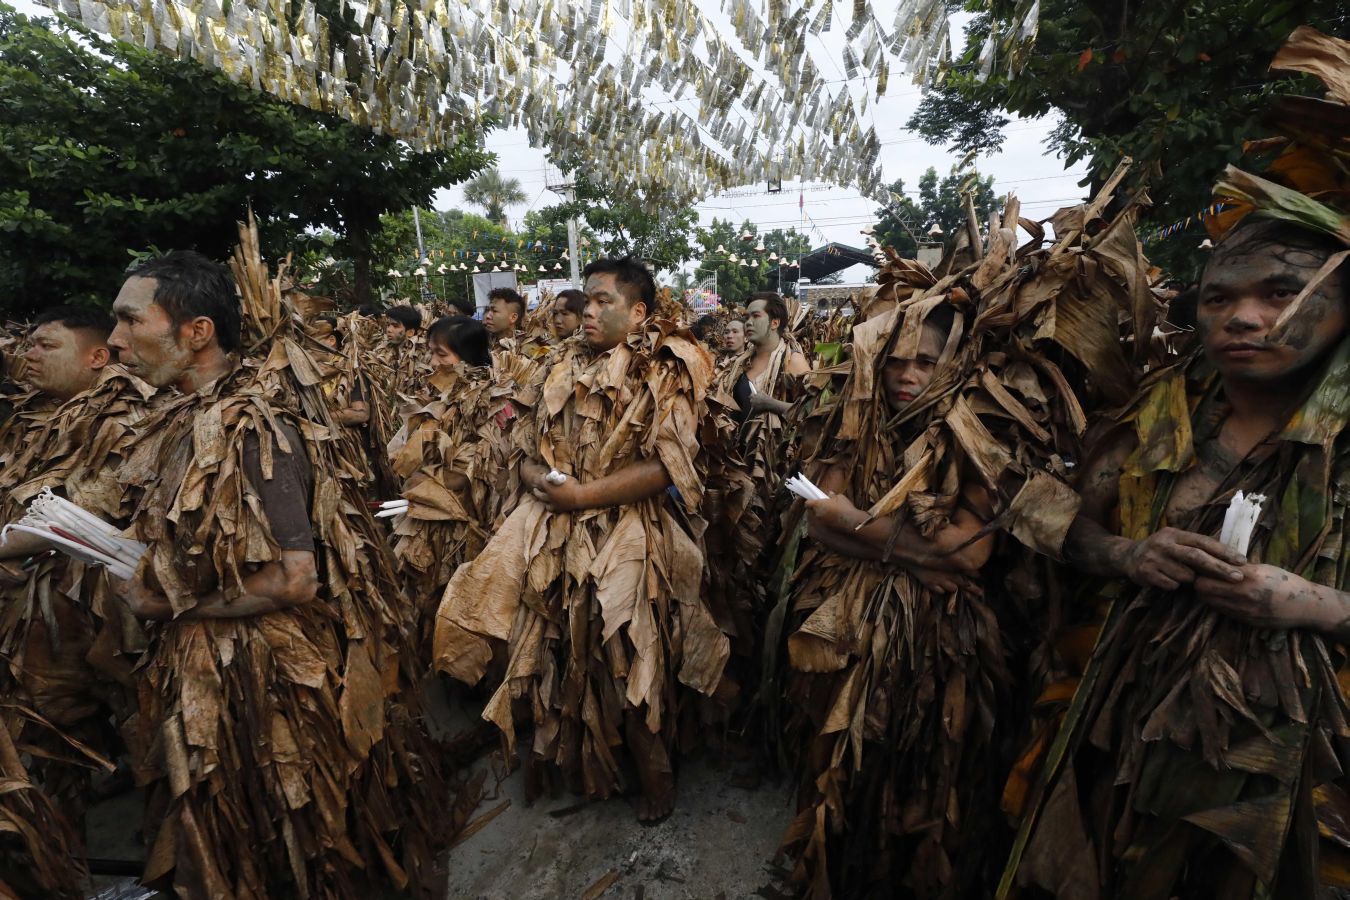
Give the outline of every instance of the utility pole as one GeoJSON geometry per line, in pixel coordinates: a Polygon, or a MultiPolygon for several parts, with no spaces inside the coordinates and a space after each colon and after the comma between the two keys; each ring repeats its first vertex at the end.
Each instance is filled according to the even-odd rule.
{"type": "MultiPolygon", "coordinates": [[[[575,183],[569,176],[565,175],[556,167],[549,165],[545,171],[546,188],[562,196],[570,205],[576,202],[575,183]]],[[[579,290],[581,286],[578,252],[578,224],[575,216],[569,216],[567,223],[569,265],[572,287],[579,290]]]]}
{"type": "Polygon", "coordinates": [[[418,258],[419,265],[422,264],[422,260],[426,257],[422,232],[420,224],[420,217],[418,207],[413,207],[413,215],[417,242],[418,258]]]}
{"type": "MultiPolygon", "coordinates": [[[[580,289],[581,285],[579,270],[577,224],[575,216],[569,216],[567,223],[568,247],[570,275],[573,289],[580,289]]],[[[568,188],[567,196],[569,203],[575,202],[575,188],[568,188]]]]}

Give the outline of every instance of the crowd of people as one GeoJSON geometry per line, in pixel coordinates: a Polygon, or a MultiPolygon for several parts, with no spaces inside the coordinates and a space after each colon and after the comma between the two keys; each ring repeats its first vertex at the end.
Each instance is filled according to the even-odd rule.
{"type": "MultiPolygon", "coordinates": [[[[4,336],[8,377],[0,433],[0,507],[10,526],[50,489],[146,547],[129,579],[79,561],[39,534],[10,530],[0,546],[0,889],[21,897],[79,896],[84,882],[82,820],[91,803],[128,780],[144,790],[144,882],[189,897],[365,897],[378,885],[431,892],[440,855],[472,814],[482,789],[434,730],[425,693],[437,684],[496,728],[505,765],[524,768],[528,795],[628,796],[639,821],[656,824],[676,809],[681,761],[732,750],[794,780],[798,814],[781,841],[792,891],[823,897],[1313,897],[1350,884],[1347,554],[1350,235],[1250,199],[1224,213],[1197,285],[1165,291],[1135,238],[1136,198],[1112,195],[1117,179],[1089,202],[1056,215],[1053,238],[1010,201],[983,233],[963,232],[933,271],[890,252],[874,286],[843,310],[812,310],[773,291],[696,319],[634,258],[593,260],[581,286],[529,306],[512,288],[493,289],[480,318],[423,305],[339,314],[265,266],[245,232],[229,267],[187,250],[141,262],[112,293],[111,312],[58,307],[4,336]],[[1259,497],[1249,546],[1224,525],[1230,508],[1259,497]]],[[[1267,174],[1292,191],[1315,169],[1317,202],[1348,209],[1344,158],[1309,145],[1305,130],[1267,174]]]]}

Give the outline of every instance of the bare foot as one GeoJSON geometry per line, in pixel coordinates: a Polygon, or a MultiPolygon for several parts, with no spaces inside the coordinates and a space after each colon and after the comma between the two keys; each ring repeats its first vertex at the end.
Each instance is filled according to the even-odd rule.
{"type": "Polygon", "coordinates": [[[647,778],[640,776],[643,783],[643,792],[634,802],[638,821],[646,825],[657,824],[669,816],[673,811],[675,800],[675,787],[673,775],[668,772],[656,779],[661,783],[657,785],[651,785],[647,778]]]}
{"type": "Polygon", "coordinates": [[[636,716],[629,716],[626,729],[628,741],[641,786],[641,794],[634,802],[638,821],[644,824],[656,824],[668,817],[673,810],[675,801],[675,779],[669,756],[660,735],[652,734],[636,716]]]}

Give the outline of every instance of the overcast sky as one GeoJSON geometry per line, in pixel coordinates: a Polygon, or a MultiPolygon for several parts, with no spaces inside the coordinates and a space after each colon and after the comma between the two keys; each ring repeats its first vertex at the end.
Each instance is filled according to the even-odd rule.
{"type": "MultiPolygon", "coordinates": [[[[855,188],[788,181],[779,195],[768,194],[764,184],[750,185],[703,199],[697,206],[701,222],[708,223],[715,217],[754,221],[763,231],[779,227],[804,227],[815,247],[830,240],[862,247],[860,229],[875,222],[876,202],[861,197],[855,188]],[[804,200],[804,210],[798,213],[799,194],[804,200]]],[[[1081,200],[1085,191],[1077,185],[1085,170],[1081,163],[1067,172],[1061,160],[1045,151],[1054,120],[1015,120],[1008,128],[1003,151],[977,160],[975,166],[984,174],[993,175],[996,194],[1015,192],[1022,201],[1023,216],[1043,219],[1060,207],[1081,200]]],[[[892,70],[888,95],[870,106],[862,121],[873,124],[882,145],[879,159],[885,184],[902,178],[908,190],[916,190],[919,177],[931,166],[945,175],[958,159],[941,147],[930,146],[903,127],[921,99],[921,90],[907,76],[892,70]]],[[[528,202],[508,209],[512,224],[518,224],[528,210],[558,202],[559,198],[545,187],[546,152],[529,146],[524,130],[497,130],[486,136],[486,148],[496,153],[502,174],[519,180],[528,202]]],[[[847,4],[835,4],[839,11],[832,31],[808,38],[808,49],[832,91],[846,83],[840,59],[847,4]]],[[[441,191],[435,199],[436,208],[445,209],[463,205],[459,187],[441,191]]],[[[610,41],[609,57],[617,60],[624,51],[625,31],[621,21],[610,41]]],[[[708,0],[699,4],[709,20],[731,31],[717,4],[708,0]]],[[[847,82],[855,97],[875,88],[872,79],[857,78],[847,82]]],[[[22,13],[48,14],[30,0],[11,0],[22,13]]],[[[873,3],[881,22],[888,22],[889,3],[879,0],[873,3]]],[[[656,88],[643,99],[651,103],[672,103],[656,88]]],[[[694,114],[696,101],[679,101],[682,110],[694,114]]],[[[960,53],[960,28],[952,36],[960,53]]]]}

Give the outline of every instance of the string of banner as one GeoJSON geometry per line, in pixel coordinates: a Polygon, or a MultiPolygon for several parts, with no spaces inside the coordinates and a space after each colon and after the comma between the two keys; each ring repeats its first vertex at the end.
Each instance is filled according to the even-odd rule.
{"type": "Polygon", "coordinates": [[[1222,202],[1216,202],[1204,208],[1194,215],[1160,228],[1150,236],[1149,240],[1159,240],[1167,238],[1186,229],[1194,222],[1201,222],[1205,219],[1219,214],[1230,208],[1229,204],[1222,202]]]}

